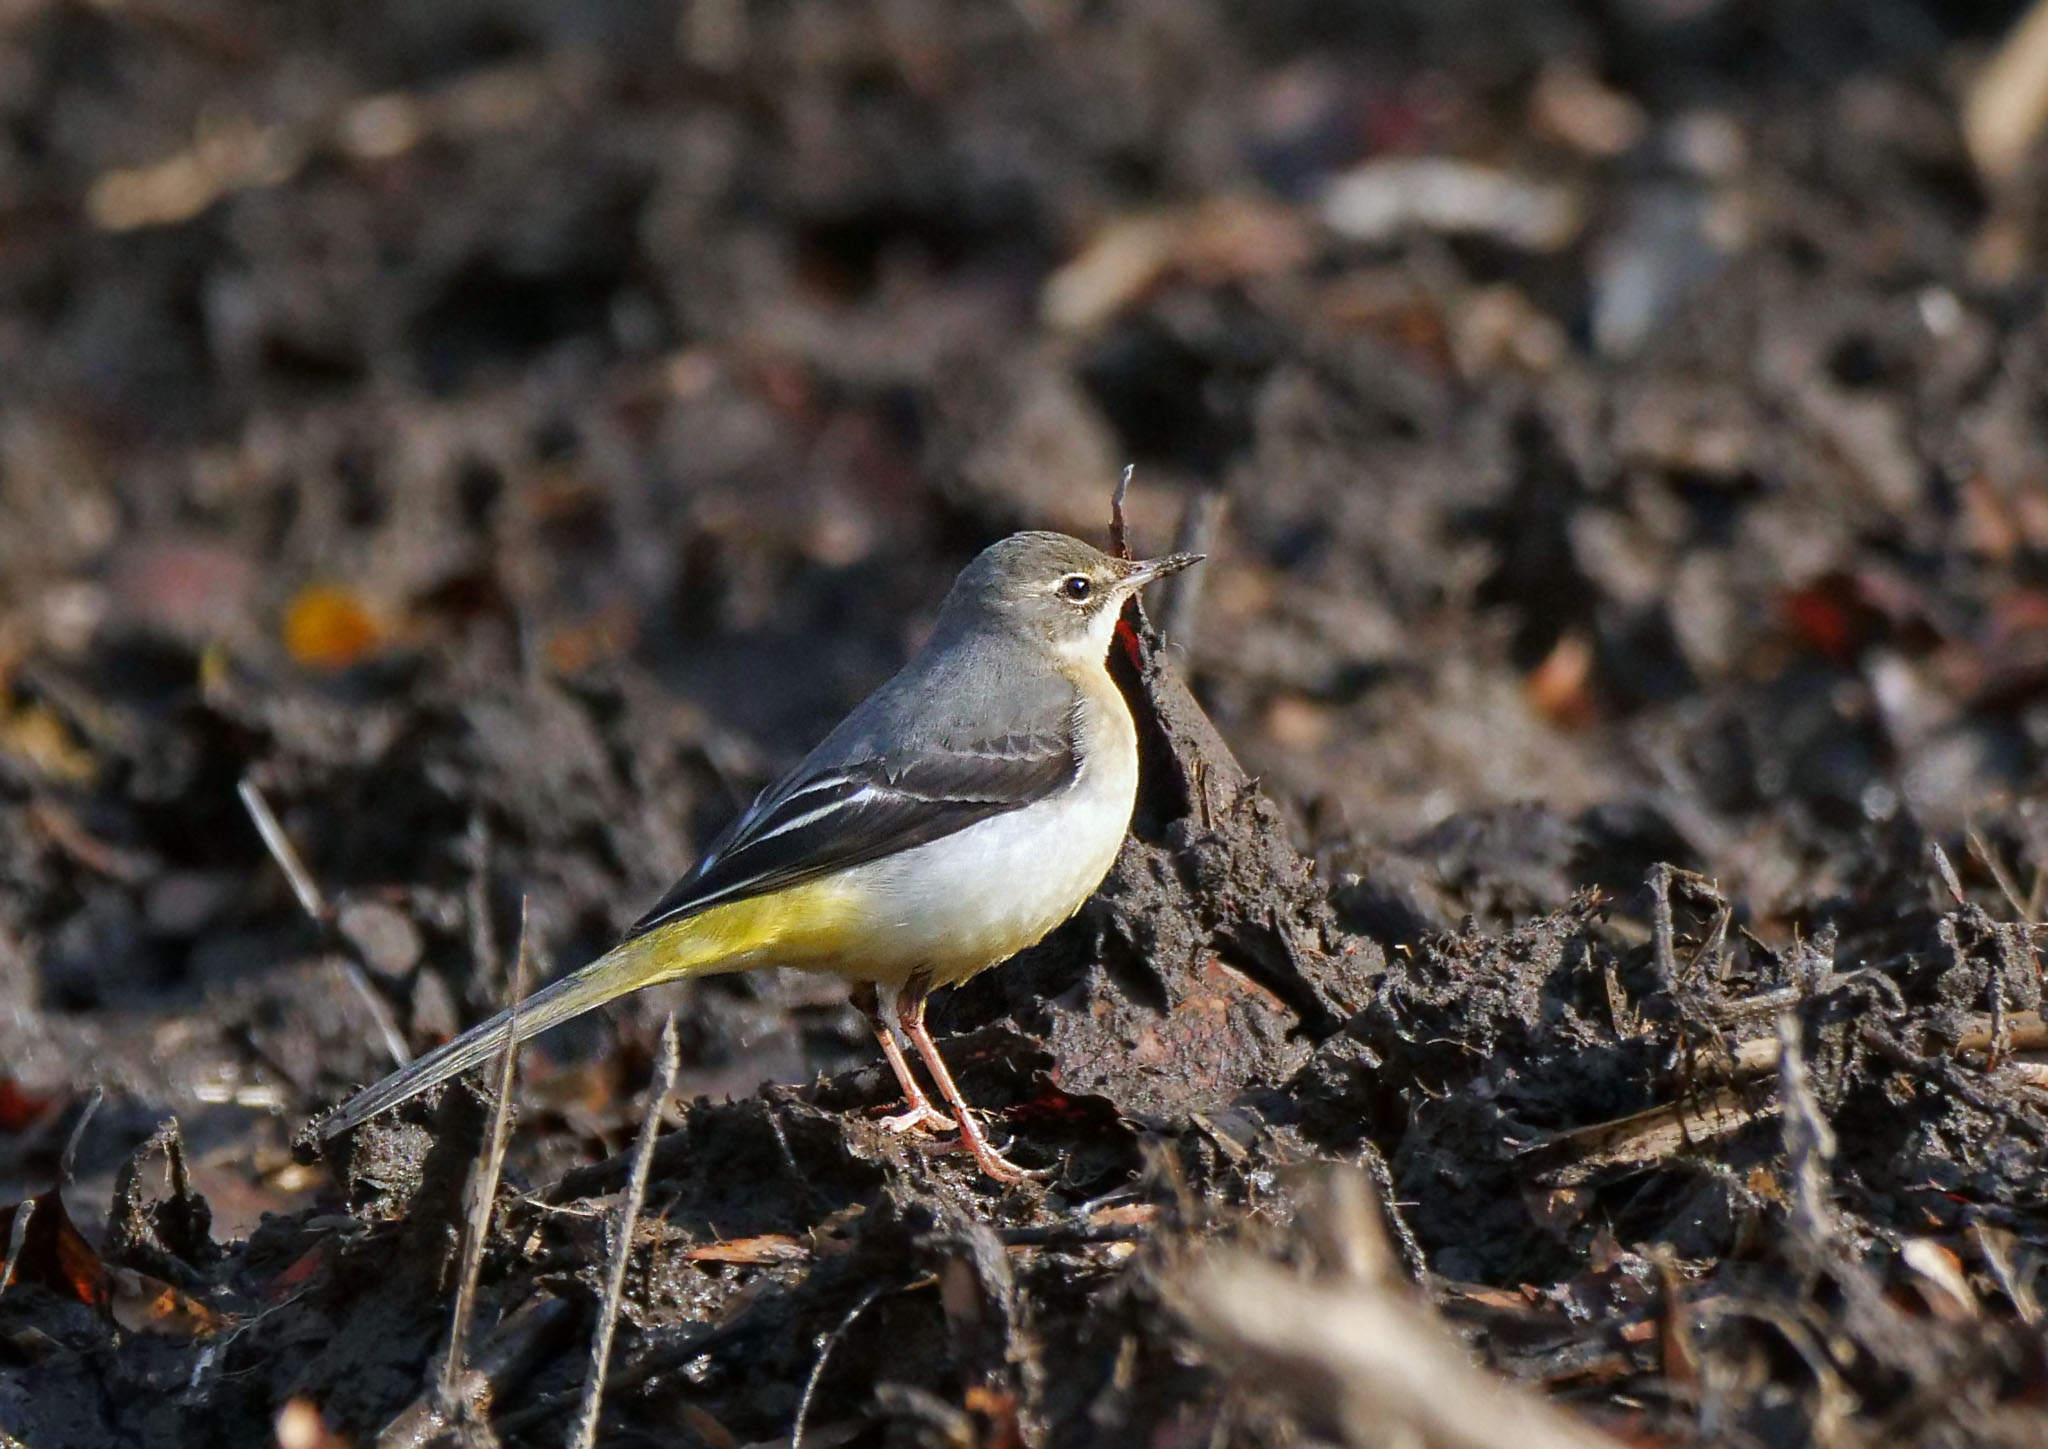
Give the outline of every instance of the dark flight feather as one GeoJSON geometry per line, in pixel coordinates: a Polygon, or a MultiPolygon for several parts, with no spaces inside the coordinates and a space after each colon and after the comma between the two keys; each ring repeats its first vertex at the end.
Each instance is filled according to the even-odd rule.
{"type": "Polygon", "coordinates": [[[955,747],[927,747],[909,760],[866,757],[814,774],[802,768],[761,795],[717,840],[696,867],[627,932],[628,940],[710,906],[763,894],[934,841],[989,818],[1028,806],[1074,783],[1080,764],[1077,728],[1071,713],[1059,731],[1014,735],[955,747]]]}

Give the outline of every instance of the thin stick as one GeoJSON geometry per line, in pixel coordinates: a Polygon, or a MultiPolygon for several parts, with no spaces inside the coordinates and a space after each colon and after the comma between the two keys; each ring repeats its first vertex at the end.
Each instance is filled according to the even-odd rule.
{"type": "MultiPolygon", "coordinates": [[[[331,929],[335,921],[333,909],[258,786],[246,775],[238,782],[237,791],[262,841],[289,884],[301,908],[318,926],[331,929]]],[[[357,959],[343,960],[343,975],[366,1009],[388,1054],[400,1068],[410,1063],[413,1056],[387,1006],[374,991],[357,959]]]]}
{"type": "Polygon", "coordinates": [[[2028,906],[2002,861],[1972,824],[1966,827],[1966,842],[1969,852],[1986,867],[2000,891],[2021,922],[2029,921],[2028,906]]]}
{"type": "Polygon", "coordinates": [[[479,810],[471,814],[465,845],[468,856],[469,880],[465,889],[470,949],[479,979],[494,986],[503,978],[503,964],[492,920],[489,881],[492,847],[492,838],[486,816],[479,810]]]}
{"type": "Polygon", "coordinates": [[[573,1449],[591,1449],[595,1442],[614,1332],[661,1117],[673,1088],[679,1065],[679,1045],[674,1013],[669,1014],[661,1036],[655,1090],[651,1095],[636,1146],[597,1323],[578,1421],[569,1442],[573,1449]]]}
{"type": "MultiPolygon", "coordinates": [[[[476,1352],[456,1392],[463,1403],[496,1406],[499,1400],[526,1386],[542,1361],[552,1361],[572,1324],[580,1317],[580,1310],[571,1302],[541,1294],[529,1299],[506,1316],[476,1352]]],[[[387,1424],[374,1441],[376,1449],[415,1449],[447,1439],[445,1416],[433,1405],[433,1394],[425,1391],[387,1424]]],[[[515,1410],[505,1414],[495,1427],[503,1433],[528,1410],[515,1410]]]]}
{"type": "Polygon", "coordinates": [[[285,876],[303,910],[314,921],[324,923],[330,919],[330,909],[317,883],[299,855],[280,822],[252,778],[245,776],[238,782],[237,791],[259,835],[273,859],[285,876]]]}
{"type": "Polygon", "coordinates": [[[1962,905],[1965,900],[1964,892],[1954,868],[1947,854],[1939,843],[1933,843],[1930,848],[1937,872],[1948,893],[1957,905],[1962,905]]]}
{"type": "Polygon", "coordinates": [[[800,1400],[791,1434],[790,1449],[802,1449],[805,1423],[829,1357],[836,1345],[860,1315],[882,1296],[896,1290],[894,1285],[876,1285],[856,1303],[825,1338],[800,1400]]]}
{"type": "Polygon", "coordinates": [[[339,963],[344,977],[370,1016],[387,1051],[397,1065],[402,1067],[411,1063],[412,1055],[387,1005],[371,986],[360,964],[354,960],[344,959],[339,963]]]}
{"type": "Polygon", "coordinates": [[[1520,1385],[1498,1377],[1475,1364],[1466,1344],[1397,1287],[1354,1281],[1304,1281],[1295,1270],[1239,1254],[1219,1254],[1178,1275],[1175,1304],[1240,1377],[1255,1377],[1262,1393],[1284,1395],[1316,1419],[1338,1425],[1341,1443],[1407,1442],[1447,1449],[1491,1449],[1511,1443],[1522,1449],[1614,1449],[1615,1442],[1520,1385]]]}
{"type": "Polygon", "coordinates": [[[473,1194],[466,1228],[459,1286],[451,1319],[448,1348],[434,1396],[437,1410],[452,1422],[458,1409],[457,1389],[462,1380],[465,1349],[484,1249],[509,1136],[512,1099],[519,1042],[517,1013],[527,987],[528,943],[528,906],[522,897],[519,942],[511,988],[506,1042],[500,1058],[495,1105],[483,1157],[472,1175],[473,1194]]]}
{"type": "Polygon", "coordinates": [[[1110,528],[1110,551],[1115,557],[1128,561],[1132,558],[1124,512],[1124,502],[1135,471],[1135,464],[1126,464],[1112,493],[1112,516],[1110,528]]]}
{"type": "Polygon", "coordinates": [[[70,1133],[60,1158],[58,1181],[60,1187],[70,1185],[73,1179],[75,1160],[84,1135],[104,1100],[104,1087],[96,1085],[92,1091],[78,1121],[70,1133]]]}
{"type": "Polygon", "coordinates": [[[12,1283],[25,1243],[29,1223],[37,1205],[34,1198],[26,1198],[17,1204],[4,1267],[0,1267],[0,1294],[4,1294],[8,1286],[12,1283]]]}

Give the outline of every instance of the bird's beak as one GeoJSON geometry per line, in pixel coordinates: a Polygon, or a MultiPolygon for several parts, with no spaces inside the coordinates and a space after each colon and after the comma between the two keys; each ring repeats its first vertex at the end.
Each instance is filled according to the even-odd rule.
{"type": "Polygon", "coordinates": [[[1123,580],[1125,589],[1133,592],[1156,580],[1178,573],[1204,560],[1207,555],[1195,553],[1176,553],[1151,559],[1137,561],[1131,565],[1123,580]]]}

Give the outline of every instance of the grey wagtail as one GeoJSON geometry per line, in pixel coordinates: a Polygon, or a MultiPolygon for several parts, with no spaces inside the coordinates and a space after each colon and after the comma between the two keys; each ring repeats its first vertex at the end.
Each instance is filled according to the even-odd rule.
{"type": "Polygon", "coordinates": [[[719,836],[699,862],[606,954],[355,1096],[320,1125],[329,1138],[498,1054],[510,1033],[523,1040],[624,994],[657,983],[773,965],[836,974],[850,981],[907,1099],[908,1110],[886,1121],[891,1130],[956,1128],[984,1174],[1006,1183],[1027,1175],[992,1147],[954,1083],[924,1023],[929,990],[959,983],[1029,947],[1074,914],[1102,882],[1118,853],[1134,809],[1139,759],[1133,718],[1105,663],[1123,603],[1144,585],[1201,561],[1190,553],[1126,563],[1059,533],[1022,532],[988,547],[957,577],[925,646],[719,836]],[[895,1032],[912,1042],[954,1115],[937,1110],[913,1075],[895,1032]]]}

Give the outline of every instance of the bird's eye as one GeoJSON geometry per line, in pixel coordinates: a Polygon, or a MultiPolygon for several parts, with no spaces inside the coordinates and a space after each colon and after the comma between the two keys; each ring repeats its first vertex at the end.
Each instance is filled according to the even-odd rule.
{"type": "Polygon", "coordinates": [[[1086,575],[1076,574],[1065,577],[1059,585],[1059,590],[1063,597],[1072,602],[1078,603],[1086,601],[1093,592],[1093,583],[1086,575]]]}

